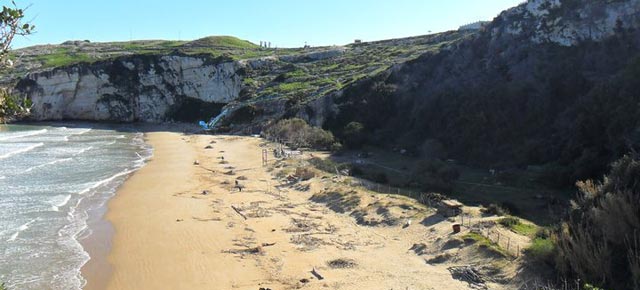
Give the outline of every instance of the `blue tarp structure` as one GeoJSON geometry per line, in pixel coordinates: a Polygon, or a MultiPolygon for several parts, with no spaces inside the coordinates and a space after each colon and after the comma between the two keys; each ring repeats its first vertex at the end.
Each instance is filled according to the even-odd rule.
{"type": "Polygon", "coordinates": [[[204,130],[209,130],[209,127],[206,122],[201,120],[200,122],[199,120],[199,124],[203,129],[204,130]]]}

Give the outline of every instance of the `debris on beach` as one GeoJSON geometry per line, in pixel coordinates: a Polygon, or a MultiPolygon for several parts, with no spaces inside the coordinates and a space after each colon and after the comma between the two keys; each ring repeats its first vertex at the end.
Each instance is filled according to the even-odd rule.
{"type": "Polygon", "coordinates": [[[325,278],[314,268],[316,267],[314,267],[311,272],[318,280],[322,280],[325,278]]]}
{"type": "Polygon", "coordinates": [[[485,290],[489,288],[485,285],[486,281],[482,277],[478,270],[472,266],[456,266],[447,268],[450,272],[453,278],[462,281],[466,282],[474,289],[478,289],[485,290]]]}
{"type": "Polygon", "coordinates": [[[327,262],[328,266],[332,268],[333,269],[342,269],[353,268],[358,265],[357,264],[354,260],[350,259],[342,258],[338,258],[340,259],[335,259],[327,262]]]}

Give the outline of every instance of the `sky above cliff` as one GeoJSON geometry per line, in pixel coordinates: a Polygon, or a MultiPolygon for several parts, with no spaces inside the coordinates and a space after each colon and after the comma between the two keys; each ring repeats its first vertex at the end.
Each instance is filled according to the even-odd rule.
{"type": "Polygon", "coordinates": [[[520,0],[330,0],[315,1],[295,0],[224,0],[210,1],[184,0],[180,1],[148,0],[119,0],[99,1],[77,0],[54,1],[48,0],[15,0],[19,7],[29,6],[26,15],[37,27],[37,33],[26,38],[21,37],[14,40],[14,48],[50,43],[54,44],[69,40],[89,40],[96,42],[147,39],[190,40],[212,35],[232,35],[255,42],[270,41],[274,47],[300,47],[306,42],[311,45],[338,45],[350,43],[356,38],[367,41],[420,35],[456,29],[461,25],[481,20],[491,20],[502,11],[524,1],[520,0]]]}

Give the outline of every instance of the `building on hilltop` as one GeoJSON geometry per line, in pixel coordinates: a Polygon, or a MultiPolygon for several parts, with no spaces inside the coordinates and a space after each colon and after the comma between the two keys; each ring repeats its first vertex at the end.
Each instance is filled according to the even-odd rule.
{"type": "Polygon", "coordinates": [[[489,24],[491,22],[487,21],[478,21],[476,22],[460,26],[458,29],[460,31],[479,30],[483,28],[489,24]]]}

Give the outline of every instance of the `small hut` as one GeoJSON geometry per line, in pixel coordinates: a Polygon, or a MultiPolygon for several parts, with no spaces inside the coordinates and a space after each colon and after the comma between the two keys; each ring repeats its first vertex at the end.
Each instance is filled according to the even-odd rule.
{"type": "Polygon", "coordinates": [[[452,217],[460,215],[462,211],[463,204],[456,200],[450,200],[444,200],[440,202],[440,206],[438,208],[438,213],[444,216],[445,217],[452,217]]]}

